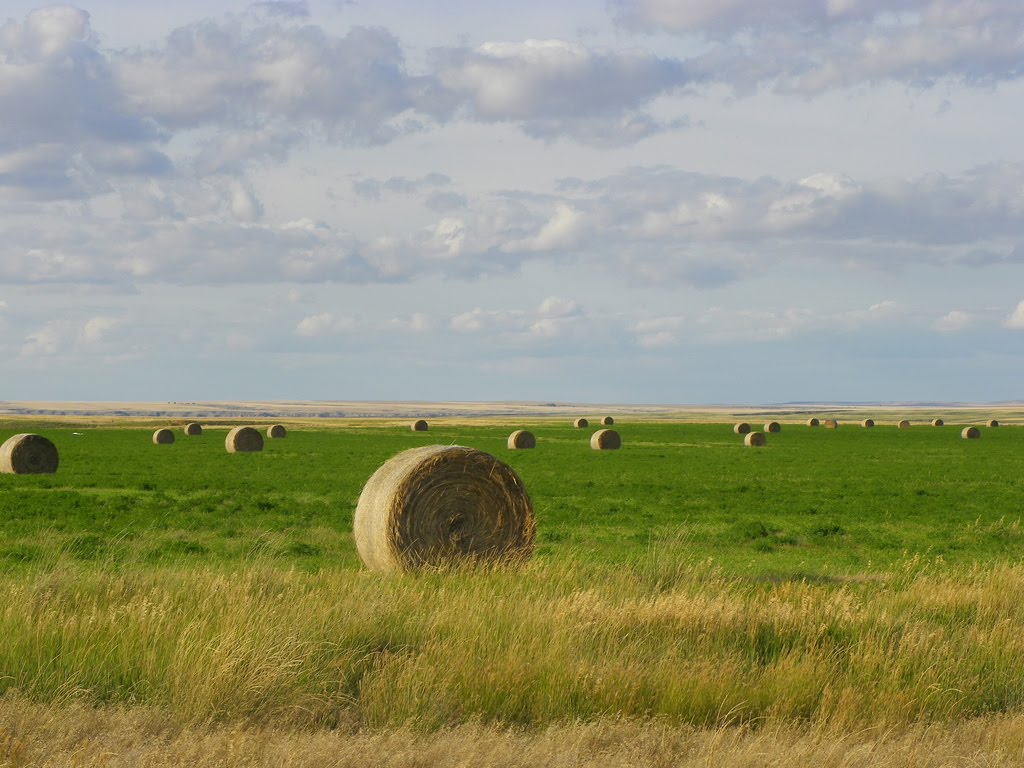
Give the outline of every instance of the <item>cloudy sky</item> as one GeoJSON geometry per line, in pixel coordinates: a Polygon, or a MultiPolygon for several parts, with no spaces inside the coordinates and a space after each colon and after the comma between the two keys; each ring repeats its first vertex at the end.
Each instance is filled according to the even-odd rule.
{"type": "Polygon", "coordinates": [[[392,399],[764,404],[797,400],[1007,400],[1024,398],[1024,8],[1019,0],[450,0],[203,0],[99,0],[66,6],[7,0],[0,6],[0,400],[392,399]]]}

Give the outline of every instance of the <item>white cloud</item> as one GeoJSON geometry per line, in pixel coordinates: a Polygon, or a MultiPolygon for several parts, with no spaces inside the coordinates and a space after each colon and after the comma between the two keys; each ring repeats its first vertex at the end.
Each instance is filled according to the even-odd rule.
{"type": "Polygon", "coordinates": [[[313,337],[349,332],[358,328],[360,322],[354,317],[337,317],[331,313],[325,312],[303,318],[296,326],[295,333],[300,336],[313,337]]]}
{"type": "Polygon", "coordinates": [[[20,357],[35,358],[55,355],[63,348],[64,341],[58,324],[51,322],[41,328],[26,335],[25,341],[20,350],[20,357]]]}
{"type": "Polygon", "coordinates": [[[932,329],[942,332],[958,332],[968,327],[973,322],[974,318],[973,314],[960,310],[953,310],[945,315],[935,320],[932,324],[932,329]]]}
{"type": "Polygon", "coordinates": [[[1024,301],[1021,301],[1010,315],[1006,319],[1004,323],[1004,327],[1011,329],[1024,330],[1024,301]]]}
{"type": "Polygon", "coordinates": [[[96,344],[102,341],[109,331],[116,327],[120,322],[115,318],[104,316],[97,316],[88,319],[83,326],[80,335],[80,339],[87,344],[96,344]]]}

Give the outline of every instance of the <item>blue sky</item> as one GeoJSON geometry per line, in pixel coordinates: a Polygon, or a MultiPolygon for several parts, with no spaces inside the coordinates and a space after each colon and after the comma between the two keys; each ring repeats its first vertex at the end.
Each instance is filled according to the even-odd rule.
{"type": "Polygon", "coordinates": [[[741,404],[809,400],[1021,400],[1024,347],[1024,8],[1017,0],[602,0],[562,3],[384,2],[96,2],[53,6],[6,0],[0,20],[0,399],[101,400],[285,399],[514,400],[741,404]]]}

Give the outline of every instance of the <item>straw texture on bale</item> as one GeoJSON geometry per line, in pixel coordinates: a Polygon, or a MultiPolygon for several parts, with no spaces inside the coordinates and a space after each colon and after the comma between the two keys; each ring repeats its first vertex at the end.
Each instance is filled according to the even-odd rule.
{"type": "Polygon", "coordinates": [[[59,460],[57,449],[50,440],[40,435],[24,433],[12,436],[0,446],[0,473],[13,474],[51,474],[57,471],[59,460]]]}
{"type": "Polygon", "coordinates": [[[733,430],[735,434],[742,435],[749,433],[752,430],[749,424],[745,422],[740,422],[734,425],[733,430]]]}
{"type": "Polygon", "coordinates": [[[287,432],[285,427],[280,424],[271,425],[267,430],[267,437],[271,439],[282,439],[287,437],[287,432]]]}
{"type": "Polygon", "coordinates": [[[532,449],[536,447],[536,441],[534,436],[531,432],[524,430],[516,430],[509,435],[507,442],[507,447],[513,450],[532,449]]]}
{"type": "Polygon", "coordinates": [[[862,421],[862,427],[867,428],[872,428],[876,425],[873,419],[867,418],[862,421]]]}
{"type": "Polygon", "coordinates": [[[422,419],[418,419],[411,424],[411,431],[420,432],[424,431],[428,431],[428,425],[427,421],[422,419]]]}
{"type": "Polygon", "coordinates": [[[964,428],[961,432],[961,437],[964,439],[978,439],[982,436],[980,431],[977,427],[969,426],[964,428]]]}
{"type": "Polygon", "coordinates": [[[198,423],[190,423],[185,426],[184,431],[185,436],[201,436],[203,431],[202,426],[198,423]]]}
{"type": "Polygon", "coordinates": [[[807,424],[808,427],[818,427],[820,424],[819,419],[811,417],[813,418],[808,419],[807,424]]]}
{"type": "Polygon", "coordinates": [[[251,452],[258,452],[263,450],[264,444],[262,436],[258,430],[250,426],[244,426],[231,429],[227,435],[225,441],[225,447],[228,453],[251,452]]]}
{"type": "Polygon", "coordinates": [[[911,422],[905,419],[901,420],[897,423],[897,428],[902,430],[911,428],[911,422]]]}
{"type": "Polygon", "coordinates": [[[760,432],[749,432],[744,439],[744,445],[750,447],[762,447],[766,445],[767,439],[764,433],[760,432]]]}
{"type": "Polygon", "coordinates": [[[990,427],[998,427],[1000,423],[996,420],[992,419],[987,422],[987,426],[990,427]]]}
{"type": "Polygon", "coordinates": [[[608,450],[615,450],[621,448],[621,438],[617,431],[610,429],[603,429],[597,431],[591,436],[590,445],[592,449],[601,451],[608,450]]]}
{"type": "Polygon", "coordinates": [[[824,424],[825,428],[830,429],[837,429],[839,425],[838,421],[835,419],[825,419],[824,424]]]}
{"type": "Polygon", "coordinates": [[[173,444],[175,441],[175,437],[173,431],[167,428],[162,428],[155,431],[152,436],[152,443],[159,445],[173,444]]]}
{"type": "Polygon", "coordinates": [[[587,428],[589,425],[589,421],[585,418],[577,418],[574,422],[574,427],[580,429],[587,428]]]}
{"type": "Polygon", "coordinates": [[[773,421],[765,424],[764,427],[764,431],[767,433],[777,433],[781,431],[781,425],[777,422],[773,421]]]}
{"type": "Polygon", "coordinates": [[[604,426],[610,426],[614,425],[614,418],[610,416],[606,416],[601,419],[601,424],[604,426]]]}
{"type": "Polygon", "coordinates": [[[366,482],[355,509],[353,529],[357,550],[365,566],[374,571],[410,571],[425,567],[465,563],[508,563],[529,559],[534,549],[536,526],[532,503],[518,475],[507,465],[487,453],[467,447],[434,445],[407,450],[386,461],[366,482]]]}
{"type": "Polygon", "coordinates": [[[940,427],[944,426],[944,420],[940,418],[935,418],[937,419],[933,419],[931,423],[933,427],[940,427]]]}

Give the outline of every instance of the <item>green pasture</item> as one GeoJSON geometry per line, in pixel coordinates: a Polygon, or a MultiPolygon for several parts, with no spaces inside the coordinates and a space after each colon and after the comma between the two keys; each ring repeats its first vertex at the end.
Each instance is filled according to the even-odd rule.
{"type": "Polygon", "coordinates": [[[185,437],[178,427],[174,445],[158,446],[151,443],[152,428],[81,428],[23,423],[0,424],[0,442],[16,432],[39,432],[54,441],[60,453],[60,469],[54,476],[0,476],[0,569],[10,572],[71,560],[101,568],[179,565],[227,568],[254,562],[285,570],[359,569],[351,534],[352,517],[363,483],[379,465],[400,450],[426,444],[462,444],[485,450],[510,464],[520,475],[533,500],[538,520],[538,561],[569,559],[603,568],[653,557],[694,564],[710,561],[726,575],[774,579],[835,577],[887,572],[914,555],[956,563],[1020,561],[1024,552],[1021,518],[1024,513],[1024,428],[984,428],[980,441],[961,440],[959,426],[865,429],[848,424],[835,431],[786,423],[764,449],[745,448],[728,424],[641,423],[615,425],[624,440],[621,451],[598,453],[589,448],[590,430],[548,422],[482,426],[433,424],[426,434],[395,426],[291,427],[285,440],[268,440],[262,453],[230,455],[224,451],[225,429],[207,428],[201,437],[185,437]],[[535,451],[508,451],[505,438],[515,428],[528,428],[538,437],[535,451]]]}

